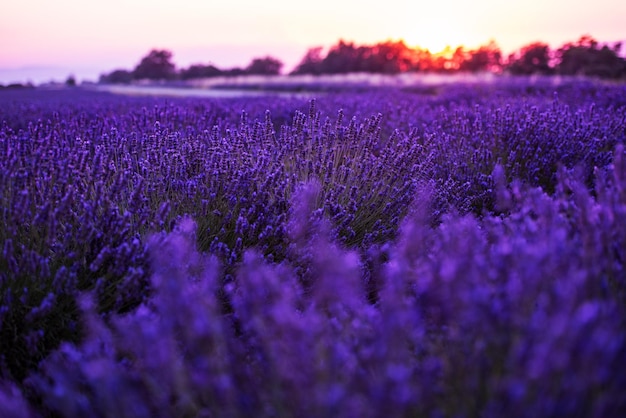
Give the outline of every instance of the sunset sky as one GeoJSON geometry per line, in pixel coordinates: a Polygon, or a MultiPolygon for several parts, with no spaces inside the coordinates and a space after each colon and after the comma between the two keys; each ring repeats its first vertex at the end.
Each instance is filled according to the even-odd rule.
{"type": "Polygon", "coordinates": [[[475,47],[494,39],[506,54],[533,41],[544,41],[556,48],[587,33],[602,42],[626,41],[626,3],[622,0],[530,0],[505,2],[500,0],[442,0],[423,2],[412,0],[357,1],[319,0],[314,1],[256,0],[203,1],[199,0],[23,0],[15,1],[3,0],[0,9],[0,83],[32,81],[38,83],[53,79],[62,80],[71,72],[79,79],[97,80],[99,74],[118,68],[132,69],[151,48],[163,48],[173,51],[173,60],[179,68],[195,63],[212,63],[220,68],[244,67],[255,57],[271,55],[284,62],[286,71],[292,70],[311,46],[329,47],[341,39],[362,44],[403,39],[410,46],[419,46],[437,53],[447,45],[475,47]]]}

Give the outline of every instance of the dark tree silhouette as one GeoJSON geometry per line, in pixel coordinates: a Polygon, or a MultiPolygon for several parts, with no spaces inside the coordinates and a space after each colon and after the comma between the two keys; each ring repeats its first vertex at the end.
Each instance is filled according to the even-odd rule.
{"type": "Polygon", "coordinates": [[[227,69],[222,72],[223,75],[228,76],[240,76],[245,75],[247,74],[246,70],[238,67],[234,67],[234,68],[227,69]]]}
{"type": "Polygon", "coordinates": [[[346,42],[340,39],[339,43],[331,48],[322,63],[322,73],[350,73],[363,71],[361,60],[362,52],[353,42],[346,42]]]}
{"type": "Polygon", "coordinates": [[[588,35],[584,35],[575,43],[567,43],[557,51],[557,57],[559,62],[556,69],[559,74],[568,75],[582,75],[616,79],[626,77],[626,61],[619,54],[621,47],[621,43],[617,43],[613,46],[605,45],[601,46],[595,39],[588,35]]]}
{"type": "Polygon", "coordinates": [[[518,75],[544,74],[542,75],[552,74],[554,70],[550,65],[551,57],[551,50],[547,44],[540,42],[535,42],[523,47],[517,52],[510,55],[505,69],[511,74],[518,75]]]}
{"type": "Polygon", "coordinates": [[[223,71],[212,65],[195,64],[186,69],[182,69],[179,73],[180,79],[185,80],[203,78],[207,78],[219,76],[223,74],[223,71]]]}
{"type": "Polygon", "coordinates": [[[310,49],[292,74],[331,74],[361,72],[394,74],[414,70],[420,57],[416,52],[405,45],[403,41],[389,41],[381,42],[371,46],[358,46],[353,43],[340,40],[337,44],[331,47],[326,56],[322,58],[321,47],[310,49]]]}
{"type": "Polygon", "coordinates": [[[291,74],[297,75],[298,74],[311,74],[316,75],[321,74],[322,70],[321,65],[323,60],[322,53],[322,47],[315,47],[309,49],[301,61],[292,72],[291,74]]]}
{"type": "Polygon", "coordinates": [[[283,63],[279,60],[270,56],[260,58],[254,58],[251,62],[246,69],[247,74],[264,75],[276,75],[280,74],[281,68],[283,67],[283,63]]]}
{"type": "Polygon", "coordinates": [[[167,80],[175,79],[176,75],[175,65],[171,62],[172,54],[169,50],[155,50],[150,51],[148,55],[144,57],[134,70],[132,75],[136,79],[167,80]]]}
{"type": "Polygon", "coordinates": [[[133,75],[131,71],[121,69],[117,69],[108,74],[101,74],[99,81],[100,83],[123,84],[127,84],[131,83],[133,79],[133,75]]]}
{"type": "Polygon", "coordinates": [[[66,86],[71,87],[75,87],[77,84],[76,79],[74,75],[69,75],[66,80],[65,83],[66,86]]]}

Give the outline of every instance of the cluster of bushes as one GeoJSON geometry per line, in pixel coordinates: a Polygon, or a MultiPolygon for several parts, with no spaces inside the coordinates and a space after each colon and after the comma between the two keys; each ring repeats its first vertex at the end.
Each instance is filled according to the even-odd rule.
{"type": "Polygon", "coordinates": [[[254,58],[246,68],[219,69],[213,65],[195,64],[177,71],[175,65],[172,61],[172,53],[167,50],[153,50],[148,53],[132,71],[121,69],[115,70],[110,73],[100,75],[100,83],[109,83],[128,84],[135,80],[184,80],[222,76],[257,75],[278,75],[283,65],[278,59],[269,56],[258,58],[254,58]]]}
{"type": "Polygon", "coordinates": [[[0,96],[0,200],[0,416],[326,416],[622,416],[626,411],[626,320],[626,152],[626,90],[587,82],[558,85],[512,81],[498,85],[447,86],[433,96],[392,89],[326,95],[318,101],[274,97],[218,100],[129,98],[78,90],[14,92],[0,96]]]}
{"type": "Polygon", "coordinates": [[[11,83],[6,85],[0,84],[0,90],[8,89],[6,90],[17,89],[31,88],[35,87],[33,85],[28,83],[25,84],[21,83],[11,83]]]}
{"type": "Polygon", "coordinates": [[[579,75],[610,79],[626,79],[626,60],[620,55],[622,44],[617,42],[613,45],[606,44],[602,45],[590,36],[584,36],[574,43],[567,43],[555,51],[551,51],[548,45],[543,43],[534,43],[526,46],[516,53],[510,56],[508,62],[504,69],[512,74],[519,75],[540,74],[551,75],[555,74],[562,75],[579,75]]]}

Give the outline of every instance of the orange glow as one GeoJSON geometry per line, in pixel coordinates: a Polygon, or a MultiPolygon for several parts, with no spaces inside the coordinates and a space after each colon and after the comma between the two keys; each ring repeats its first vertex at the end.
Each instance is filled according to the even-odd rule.
{"type": "Polygon", "coordinates": [[[411,47],[428,50],[431,54],[438,54],[443,53],[447,50],[454,50],[456,47],[469,45],[470,47],[476,45],[471,45],[469,41],[469,36],[465,35],[459,31],[455,33],[455,30],[448,30],[437,28],[420,28],[415,30],[415,34],[408,34],[403,37],[406,44],[411,47]]]}
{"type": "Polygon", "coordinates": [[[405,20],[405,24],[399,29],[400,35],[405,41],[408,46],[421,49],[426,49],[432,54],[442,53],[445,49],[455,49],[459,46],[475,47],[488,41],[489,37],[472,26],[469,21],[460,14],[451,14],[446,10],[450,6],[442,3],[434,3],[413,14],[405,20]]]}

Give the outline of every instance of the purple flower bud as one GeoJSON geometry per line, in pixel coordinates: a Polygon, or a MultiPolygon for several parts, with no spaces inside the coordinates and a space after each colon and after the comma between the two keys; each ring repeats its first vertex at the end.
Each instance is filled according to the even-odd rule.
{"type": "Polygon", "coordinates": [[[99,253],[95,259],[90,265],[89,268],[91,272],[97,272],[108,259],[111,254],[111,249],[107,246],[106,245],[99,253]]]}

